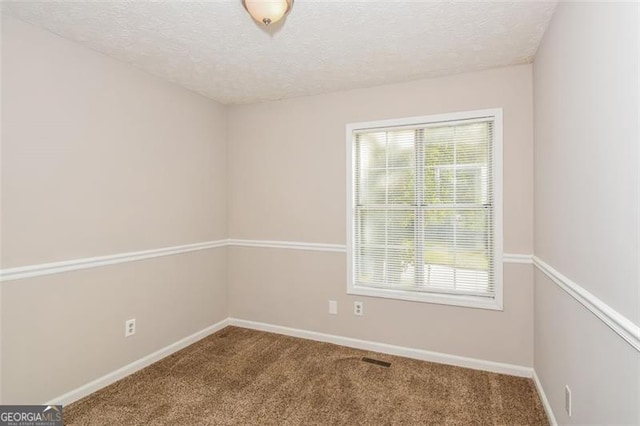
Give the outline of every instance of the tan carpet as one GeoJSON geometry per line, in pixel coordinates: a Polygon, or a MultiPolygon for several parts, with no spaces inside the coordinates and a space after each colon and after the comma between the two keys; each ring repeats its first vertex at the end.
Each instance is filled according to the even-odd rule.
{"type": "Polygon", "coordinates": [[[334,345],[234,327],[228,327],[124,379],[64,408],[65,425],[233,425],[244,424],[305,425],[490,424],[548,424],[541,403],[531,380],[362,351],[334,345]],[[392,363],[389,368],[362,362],[363,356],[392,363]]]}

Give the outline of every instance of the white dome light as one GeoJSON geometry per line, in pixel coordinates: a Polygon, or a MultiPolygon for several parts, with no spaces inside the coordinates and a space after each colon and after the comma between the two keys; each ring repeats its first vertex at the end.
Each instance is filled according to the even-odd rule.
{"type": "Polygon", "coordinates": [[[291,10],[294,0],[243,0],[243,5],[250,15],[257,21],[267,26],[280,20],[291,10]]]}

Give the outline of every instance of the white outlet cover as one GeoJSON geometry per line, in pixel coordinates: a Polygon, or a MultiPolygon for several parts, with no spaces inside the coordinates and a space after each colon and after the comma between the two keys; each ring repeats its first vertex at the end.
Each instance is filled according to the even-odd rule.
{"type": "Polygon", "coordinates": [[[354,301],[354,315],[361,316],[363,315],[363,302],[356,301],[355,303],[354,301]]]}
{"type": "Polygon", "coordinates": [[[336,315],[337,315],[337,301],[331,300],[329,302],[329,314],[336,315]]]}
{"type": "Polygon", "coordinates": [[[130,319],[125,322],[125,337],[127,337],[131,336],[135,334],[136,324],[136,320],[134,319],[130,319]]]}

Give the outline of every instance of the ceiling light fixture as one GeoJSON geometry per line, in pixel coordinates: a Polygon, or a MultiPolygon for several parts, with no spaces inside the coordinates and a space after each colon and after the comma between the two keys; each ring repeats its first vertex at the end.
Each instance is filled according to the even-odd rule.
{"type": "Polygon", "coordinates": [[[267,26],[280,20],[291,10],[294,0],[242,0],[243,5],[247,11],[253,18],[254,20],[267,26]]]}

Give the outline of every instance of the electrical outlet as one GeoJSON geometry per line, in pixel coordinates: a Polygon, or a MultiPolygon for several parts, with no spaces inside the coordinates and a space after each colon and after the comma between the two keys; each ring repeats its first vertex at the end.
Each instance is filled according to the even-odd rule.
{"type": "Polygon", "coordinates": [[[572,413],[571,391],[567,384],[565,387],[565,409],[569,417],[571,417],[572,413]]]}
{"type": "Polygon", "coordinates": [[[361,316],[363,315],[363,302],[357,301],[355,301],[354,304],[354,315],[361,316]]]}
{"type": "Polygon", "coordinates": [[[135,334],[136,322],[135,318],[133,319],[127,320],[125,323],[125,337],[127,337],[131,336],[135,334]]]}
{"type": "Polygon", "coordinates": [[[331,300],[329,302],[329,314],[336,315],[337,315],[337,301],[331,300]]]}

